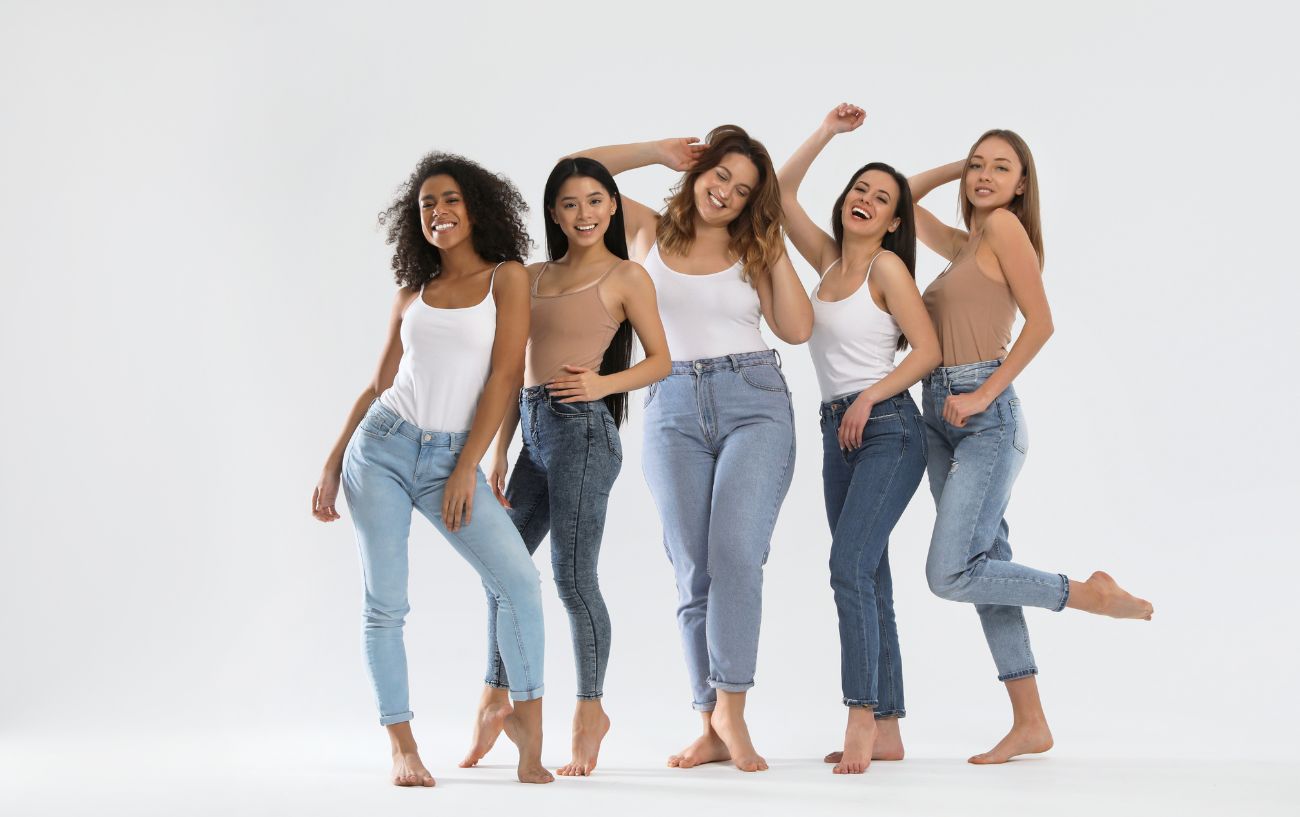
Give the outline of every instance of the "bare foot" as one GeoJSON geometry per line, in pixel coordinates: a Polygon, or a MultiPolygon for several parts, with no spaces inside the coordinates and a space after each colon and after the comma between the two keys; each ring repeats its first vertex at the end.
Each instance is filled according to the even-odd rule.
{"type": "Polygon", "coordinates": [[[1046,721],[1038,721],[1013,726],[1010,732],[990,751],[972,756],[968,759],[969,763],[980,765],[1001,764],[1019,755],[1045,752],[1052,748],[1053,740],[1046,721]]]}
{"type": "MultiPolygon", "coordinates": [[[[899,725],[900,719],[896,717],[876,718],[877,730],[871,756],[871,761],[900,761],[904,759],[905,753],[899,725]]],[[[831,764],[839,764],[843,758],[843,751],[834,751],[824,756],[824,762],[831,764]]]]}
{"type": "Polygon", "coordinates": [[[553,782],[554,776],[542,766],[540,758],[542,743],[542,699],[537,700],[516,703],[514,709],[504,720],[503,729],[507,736],[519,748],[519,760],[517,775],[520,782],[541,784],[553,782]]]}
{"type": "Polygon", "coordinates": [[[712,715],[711,722],[712,727],[726,747],[737,769],[748,772],[768,770],[768,765],[764,758],[758,754],[752,743],[743,714],[743,693],[727,693],[719,691],[719,705],[712,715]],[[739,704],[733,707],[724,704],[723,697],[730,695],[742,696],[739,704]]]}
{"type": "Polygon", "coordinates": [[[599,700],[580,701],[575,712],[573,726],[572,761],[558,769],[557,773],[563,776],[587,776],[596,768],[597,758],[601,743],[610,726],[610,722],[599,700]]]}
{"type": "Polygon", "coordinates": [[[475,720],[473,742],[471,748],[459,764],[461,768],[473,767],[486,755],[494,745],[503,728],[506,717],[510,715],[512,710],[507,691],[486,687],[475,720]]]}
{"type": "Polygon", "coordinates": [[[424,766],[417,752],[411,751],[407,752],[394,752],[393,757],[392,781],[394,785],[405,787],[431,787],[435,785],[435,781],[433,777],[424,766]]]}
{"type": "Polygon", "coordinates": [[[1153,613],[1153,606],[1150,602],[1134,596],[1121,588],[1109,574],[1098,570],[1084,583],[1072,583],[1069,606],[1089,612],[1122,619],[1132,619],[1151,620],[1153,613]]]}
{"type": "Polygon", "coordinates": [[[681,768],[690,768],[703,764],[731,760],[730,752],[725,744],[711,728],[679,753],[670,756],[667,763],[668,767],[681,768]]]}

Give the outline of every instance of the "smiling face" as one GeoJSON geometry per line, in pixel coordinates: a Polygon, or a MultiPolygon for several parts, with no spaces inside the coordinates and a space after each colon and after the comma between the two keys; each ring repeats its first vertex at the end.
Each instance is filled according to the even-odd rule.
{"type": "Polygon", "coordinates": [[[886,233],[895,231],[901,222],[897,214],[897,204],[900,194],[898,183],[890,174],[880,170],[872,169],[864,172],[856,179],[847,194],[840,214],[846,235],[851,235],[879,239],[886,233]]]}
{"type": "Polygon", "coordinates": [[[442,174],[429,177],[420,186],[417,200],[419,209],[421,226],[425,239],[441,251],[448,250],[470,237],[472,226],[461,190],[454,178],[449,175],[442,174]]]}
{"type": "Polygon", "coordinates": [[[616,202],[604,185],[590,177],[572,176],[561,185],[555,201],[550,205],[550,217],[562,230],[571,247],[589,247],[602,242],[611,220],[617,210],[616,202]]]}
{"type": "Polygon", "coordinates": [[[693,187],[695,209],[700,218],[709,226],[725,226],[738,217],[745,207],[760,181],[759,170],[753,161],[742,153],[728,152],[717,165],[700,173],[695,180],[693,187]]]}
{"type": "Polygon", "coordinates": [[[963,187],[967,199],[976,210],[989,210],[1007,206],[1026,189],[1024,167],[1011,143],[1001,137],[991,136],[977,144],[968,160],[963,181],[963,187]]]}

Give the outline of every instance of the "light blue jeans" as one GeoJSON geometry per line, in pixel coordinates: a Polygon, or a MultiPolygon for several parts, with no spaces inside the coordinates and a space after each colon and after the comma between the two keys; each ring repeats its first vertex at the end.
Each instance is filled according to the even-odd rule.
{"type": "Polygon", "coordinates": [[[1065,575],[1040,571],[1011,561],[1008,525],[1004,517],[1012,487],[1028,452],[1027,429],[1022,409],[1013,387],[1008,386],[983,413],[970,417],[961,429],[949,424],[941,417],[947,396],[974,392],[1001,363],[996,360],[935,369],[924,381],[923,405],[928,441],[928,477],[938,511],[926,566],[927,579],[932,592],[944,599],[975,604],[1001,682],[1037,674],[1022,606],[1043,607],[1057,612],[1065,608],[1069,594],[1069,580],[1065,575]]]}
{"type": "Polygon", "coordinates": [[[409,609],[407,594],[408,569],[407,546],[413,507],[425,516],[478,573],[495,600],[497,643],[511,683],[510,695],[513,700],[532,700],[543,696],[544,636],[539,575],[514,525],[479,471],[473,500],[472,521],[453,533],[446,530],[441,517],[442,492],[468,434],[419,430],[376,400],[351,438],[344,459],[343,486],[356,532],[364,578],[364,647],[382,726],[411,720],[403,624],[409,609]]]}
{"type": "Polygon", "coordinates": [[[741,692],[753,687],[761,616],[763,571],[777,514],[791,482],[795,445],[790,396],[774,352],[770,350],[694,361],[673,361],[670,376],[649,388],[646,399],[643,469],[661,519],[666,550],[675,572],[679,599],[677,614],[696,711],[711,711],[716,705],[716,691],[741,692]]]}

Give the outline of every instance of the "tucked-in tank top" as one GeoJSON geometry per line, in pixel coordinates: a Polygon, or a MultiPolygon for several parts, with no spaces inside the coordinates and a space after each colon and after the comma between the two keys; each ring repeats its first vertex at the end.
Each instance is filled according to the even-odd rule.
{"type": "Polygon", "coordinates": [[[879,251],[870,261],[864,281],[853,293],[839,301],[827,302],[818,297],[824,276],[843,259],[832,262],[813,289],[811,295],[814,317],[814,324],[809,346],[823,401],[860,392],[884,378],[895,369],[895,355],[901,331],[895,319],[877,306],[871,295],[869,284],[871,271],[876,261],[886,251],[879,251]]]}
{"type": "Polygon", "coordinates": [[[393,384],[378,399],[406,421],[427,431],[464,432],[470,429],[476,407],[490,371],[492,350],[496,331],[496,307],[492,287],[499,263],[491,274],[487,295],[476,305],[463,308],[435,308],[424,302],[423,289],[403,313],[400,331],[403,352],[393,384]]]}
{"type": "Polygon", "coordinates": [[[564,372],[563,365],[587,368],[598,372],[604,355],[620,324],[609,313],[600,296],[600,285],[621,262],[621,258],[595,281],[571,292],[548,296],[537,293],[541,279],[547,268],[545,264],[532,284],[530,334],[526,355],[525,386],[529,387],[545,383],[564,372]]]}
{"type": "Polygon", "coordinates": [[[923,299],[937,333],[942,355],[942,366],[952,366],[1004,358],[1009,347],[1017,306],[1010,289],[1005,282],[992,281],[980,271],[976,259],[979,239],[968,256],[956,259],[926,288],[923,299]]]}
{"type": "Polygon", "coordinates": [[[742,265],[738,262],[718,273],[699,275],[679,273],[666,266],[655,243],[651,248],[643,265],[655,284],[660,314],[672,360],[689,361],[764,350],[768,348],[762,337],[759,326],[761,311],[757,290],[742,277],[742,265]]]}

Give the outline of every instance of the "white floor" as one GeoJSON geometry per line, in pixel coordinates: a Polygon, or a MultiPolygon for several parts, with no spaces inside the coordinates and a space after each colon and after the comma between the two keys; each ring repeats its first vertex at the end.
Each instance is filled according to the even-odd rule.
{"type": "Polygon", "coordinates": [[[434,790],[405,790],[386,785],[382,759],[332,741],[313,743],[260,739],[256,742],[202,741],[96,740],[74,744],[12,736],[0,737],[0,814],[10,817],[37,815],[330,815],[565,815],[704,814],[706,810],[743,815],[983,815],[1040,814],[1050,817],[1066,815],[1264,815],[1300,813],[1292,788],[1284,791],[1284,780],[1293,778],[1294,764],[1265,760],[1130,760],[1072,755],[1062,751],[993,768],[968,766],[960,757],[917,753],[900,763],[876,763],[865,776],[833,776],[826,765],[810,758],[770,758],[771,771],[749,776],[721,764],[685,771],[663,768],[661,757],[611,757],[592,778],[560,780],[546,787],[515,784],[507,750],[498,746],[483,768],[463,771],[445,760],[455,756],[452,746],[422,746],[439,783],[434,790]]]}

